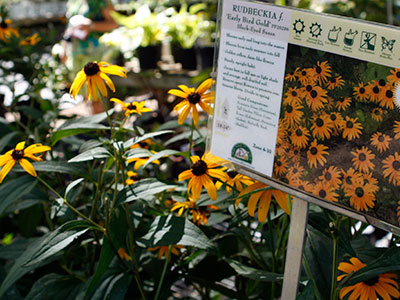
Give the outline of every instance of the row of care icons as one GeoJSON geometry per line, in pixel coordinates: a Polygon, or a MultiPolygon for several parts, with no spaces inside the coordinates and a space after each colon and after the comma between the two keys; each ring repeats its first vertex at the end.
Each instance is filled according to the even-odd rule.
{"type": "MultiPolygon", "coordinates": [[[[363,31],[359,34],[358,30],[349,29],[348,31],[344,33],[343,42],[345,46],[352,47],[357,36],[361,36],[359,48],[364,50],[375,51],[377,46],[377,34],[373,32],[363,31]]],[[[381,36],[380,50],[388,52],[393,53],[393,48],[396,40],[387,38],[383,36],[381,36]]],[[[343,28],[334,26],[329,29],[328,36],[328,40],[332,43],[337,43],[340,38],[340,34],[343,28]]],[[[312,38],[319,38],[322,34],[323,29],[321,25],[317,21],[308,27],[309,31],[308,33],[310,34],[312,38]]],[[[298,19],[293,22],[293,29],[297,35],[300,35],[307,30],[304,20],[298,19]]]]}

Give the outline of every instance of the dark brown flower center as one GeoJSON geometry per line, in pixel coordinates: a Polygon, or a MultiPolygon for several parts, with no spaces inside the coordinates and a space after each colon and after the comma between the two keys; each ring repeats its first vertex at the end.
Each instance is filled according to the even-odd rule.
{"type": "Polygon", "coordinates": [[[140,180],[140,176],[138,175],[135,175],[128,177],[134,181],[136,181],[140,180]]]}
{"type": "Polygon", "coordinates": [[[287,105],[286,107],[286,111],[289,113],[293,112],[293,107],[291,105],[287,105]]]}
{"type": "Polygon", "coordinates": [[[379,92],[379,87],[378,86],[374,86],[372,90],[375,94],[378,94],[379,92]]]}
{"type": "Polygon", "coordinates": [[[347,176],[345,179],[346,183],[350,185],[352,184],[352,180],[351,176],[347,176]]]}
{"type": "Polygon", "coordinates": [[[317,118],[316,120],[316,124],[318,127],[322,127],[324,125],[324,121],[320,118],[317,118]]]}
{"type": "Polygon", "coordinates": [[[17,161],[18,160],[22,159],[24,156],[24,150],[16,150],[14,149],[11,155],[13,159],[17,161]]]}
{"type": "Polygon", "coordinates": [[[360,94],[364,94],[366,90],[364,89],[366,88],[362,87],[359,89],[360,94]]]}
{"type": "Polygon", "coordinates": [[[312,98],[316,98],[318,95],[318,93],[314,90],[313,89],[310,93],[310,94],[312,98]]]}
{"type": "Polygon", "coordinates": [[[296,131],[296,135],[299,137],[303,135],[303,133],[301,129],[297,129],[296,131]]]}
{"type": "Polygon", "coordinates": [[[188,97],[188,101],[192,104],[196,104],[201,100],[201,96],[197,93],[191,93],[188,97]]]}
{"type": "Polygon", "coordinates": [[[84,71],[87,76],[92,76],[96,74],[100,71],[100,69],[97,63],[93,62],[88,62],[84,67],[84,71]]]}
{"type": "Polygon", "coordinates": [[[294,75],[294,71],[293,71],[289,73],[292,77],[294,75]]]}
{"type": "Polygon", "coordinates": [[[322,68],[319,66],[316,67],[316,71],[319,75],[322,71],[322,68]]]}
{"type": "Polygon", "coordinates": [[[359,160],[361,161],[365,161],[366,159],[366,155],[364,153],[360,153],[359,156],[359,160]]]}
{"type": "Polygon", "coordinates": [[[343,97],[341,97],[337,100],[342,103],[345,101],[345,98],[343,97]]]}
{"type": "Polygon", "coordinates": [[[313,155],[315,155],[319,152],[318,151],[316,147],[311,147],[310,149],[310,153],[313,155]]]}
{"type": "Polygon", "coordinates": [[[296,149],[293,151],[294,155],[296,155],[300,152],[298,151],[300,150],[296,149]]]}
{"type": "Polygon", "coordinates": [[[365,281],[363,281],[363,283],[369,286],[373,286],[377,283],[379,282],[379,277],[375,277],[371,278],[365,281]]]}
{"type": "Polygon", "coordinates": [[[386,97],[388,98],[392,98],[393,96],[393,92],[391,90],[387,90],[386,93],[386,97]]]}
{"type": "Polygon", "coordinates": [[[238,175],[238,172],[236,171],[230,171],[227,173],[229,177],[233,179],[234,178],[238,175]]]}
{"type": "Polygon", "coordinates": [[[4,29],[8,27],[7,23],[5,21],[1,21],[3,22],[0,22],[0,27],[4,29]]]}
{"type": "Polygon", "coordinates": [[[374,112],[375,115],[380,115],[380,112],[377,108],[374,112]]]}
{"type": "Polygon", "coordinates": [[[393,169],[397,171],[400,169],[400,161],[396,160],[392,163],[392,165],[393,169]]]}
{"type": "Polygon", "coordinates": [[[136,105],[135,105],[131,103],[127,106],[127,109],[132,110],[136,110],[137,109],[136,105]]]}
{"type": "Polygon", "coordinates": [[[336,78],[332,77],[330,80],[331,83],[335,83],[336,82],[336,78]]]}
{"type": "Polygon", "coordinates": [[[334,121],[338,118],[337,117],[336,114],[331,114],[330,117],[331,120],[334,121]]]}
{"type": "Polygon", "coordinates": [[[297,95],[298,95],[296,91],[292,91],[291,93],[293,97],[297,97],[297,95]]]}
{"type": "Polygon", "coordinates": [[[346,127],[349,128],[353,128],[354,125],[352,121],[347,121],[346,123],[346,127]]]}
{"type": "Polygon", "coordinates": [[[149,147],[149,146],[146,142],[142,141],[138,143],[141,148],[143,148],[148,149],[149,147]]]}
{"type": "Polygon", "coordinates": [[[304,77],[307,73],[306,72],[306,71],[303,70],[301,73],[304,77]]]}
{"type": "Polygon", "coordinates": [[[310,92],[312,90],[312,86],[311,85],[307,85],[306,87],[306,91],[310,92]]]}
{"type": "Polygon", "coordinates": [[[363,189],[361,187],[357,187],[355,190],[355,195],[356,193],[357,197],[363,197],[364,193],[363,189]]]}
{"type": "Polygon", "coordinates": [[[192,167],[192,173],[196,176],[200,176],[206,173],[206,172],[208,168],[207,164],[202,160],[198,160],[192,167]]]}
{"type": "Polygon", "coordinates": [[[319,196],[323,198],[325,198],[327,194],[325,190],[320,190],[319,192],[319,196]]]}
{"type": "Polygon", "coordinates": [[[380,135],[378,138],[379,143],[380,142],[384,142],[385,139],[383,135],[380,135]]]}
{"type": "Polygon", "coordinates": [[[282,162],[281,161],[277,161],[277,165],[278,167],[282,166],[282,162]]]}
{"type": "Polygon", "coordinates": [[[296,168],[294,168],[292,172],[294,174],[298,173],[298,169],[296,168]]]}
{"type": "Polygon", "coordinates": [[[380,83],[378,84],[383,87],[387,84],[386,83],[384,79],[380,79],[378,83],[380,83]]]}
{"type": "Polygon", "coordinates": [[[398,72],[400,71],[396,72],[396,77],[399,78],[400,78],[400,72],[398,72]]]}
{"type": "Polygon", "coordinates": [[[332,176],[330,172],[326,172],[324,176],[327,181],[330,181],[332,178],[332,176]]]}

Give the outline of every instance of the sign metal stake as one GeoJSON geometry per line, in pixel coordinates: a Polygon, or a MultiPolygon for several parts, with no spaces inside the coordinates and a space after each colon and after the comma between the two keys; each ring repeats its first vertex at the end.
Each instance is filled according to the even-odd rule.
{"type": "Polygon", "coordinates": [[[297,295],[298,285],[301,270],[303,251],[308,215],[308,202],[294,197],[292,207],[290,229],[287,250],[282,293],[281,300],[295,300],[297,295]]]}

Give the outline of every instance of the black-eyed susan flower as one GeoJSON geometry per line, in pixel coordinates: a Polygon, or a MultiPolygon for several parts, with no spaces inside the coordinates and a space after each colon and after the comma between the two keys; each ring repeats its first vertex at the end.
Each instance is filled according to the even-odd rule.
{"type": "Polygon", "coordinates": [[[373,81],[369,83],[366,87],[366,92],[369,96],[369,99],[374,102],[377,102],[379,99],[382,88],[379,84],[377,80],[373,80],[373,81]]]}
{"type": "Polygon", "coordinates": [[[300,149],[307,147],[309,140],[310,133],[309,133],[308,129],[302,126],[299,126],[291,132],[291,140],[292,144],[300,149]]]}
{"type": "MultiPolygon", "coordinates": [[[[396,281],[397,277],[396,273],[384,273],[364,281],[362,281],[350,286],[341,287],[339,294],[340,299],[344,299],[347,294],[351,293],[348,299],[357,300],[374,300],[378,299],[389,300],[400,297],[399,287],[396,281]]],[[[338,270],[345,273],[337,276],[337,281],[340,281],[351,273],[354,273],[366,266],[366,264],[362,263],[357,257],[350,258],[350,263],[345,262],[341,262],[338,267],[338,270]]]]}
{"type": "Polygon", "coordinates": [[[337,202],[338,200],[339,195],[336,193],[335,194],[335,189],[331,186],[327,185],[325,182],[321,181],[317,182],[312,191],[313,194],[319,197],[332,202],[337,202]]]}
{"type": "Polygon", "coordinates": [[[321,84],[326,82],[327,81],[331,74],[331,67],[328,63],[327,61],[321,62],[323,63],[318,62],[314,68],[314,74],[316,81],[317,81],[321,84]]]}
{"type": "Polygon", "coordinates": [[[277,176],[280,176],[286,173],[287,171],[288,163],[286,158],[284,157],[278,157],[280,158],[275,158],[274,167],[274,171],[277,176]]]}
{"type": "Polygon", "coordinates": [[[88,99],[92,98],[96,101],[98,101],[97,90],[98,88],[102,96],[107,97],[108,94],[106,85],[115,93],[115,87],[111,79],[106,74],[121,76],[120,77],[126,78],[126,70],[122,67],[116,65],[112,65],[108,63],[103,61],[99,63],[95,61],[86,64],[77,74],[71,86],[70,93],[74,99],[86,81],[88,89],[88,99]]]}
{"type": "Polygon", "coordinates": [[[299,68],[294,69],[296,70],[290,72],[285,75],[285,80],[291,82],[291,81],[295,81],[296,80],[298,75],[297,75],[299,71],[299,68]]]}
{"type": "Polygon", "coordinates": [[[345,196],[350,197],[350,205],[358,211],[368,211],[368,209],[374,207],[375,203],[375,195],[371,190],[368,184],[365,183],[362,177],[357,177],[356,179],[352,180],[352,184],[348,186],[345,190],[345,196]]]}
{"type": "Polygon", "coordinates": [[[132,114],[137,114],[142,115],[143,112],[151,112],[151,109],[144,106],[145,105],[145,101],[138,102],[134,101],[135,102],[126,103],[116,98],[111,98],[110,101],[120,104],[123,111],[125,111],[125,116],[127,117],[131,115],[132,114]]]}
{"type": "Polygon", "coordinates": [[[219,208],[218,206],[212,205],[208,205],[206,206],[201,206],[191,210],[192,217],[193,223],[194,223],[199,226],[202,225],[206,225],[208,221],[208,218],[211,213],[211,210],[218,210],[219,208]]]}
{"type": "Polygon", "coordinates": [[[381,94],[377,102],[383,108],[390,109],[394,109],[395,107],[395,100],[393,88],[394,87],[388,86],[384,88],[382,88],[381,94]]]}
{"type": "Polygon", "coordinates": [[[313,122],[311,127],[312,133],[313,136],[322,140],[329,139],[331,136],[332,130],[333,132],[334,125],[329,116],[330,115],[323,114],[322,115],[318,115],[313,118],[313,122]]]}
{"type": "Polygon", "coordinates": [[[295,164],[300,162],[301,155],[300,154],[300,149],[296,147],[292,147],[291,145],[287,148],[289,148],[289,151],[287,153],[288,160],[295,164]]]}
{"type": "MultiPolygon", "coordinates": [[[[226,182],[225,180],[225,184],[227,193],[229,193],[232,191],[232,187],[236,188],[240,193],[244,188],[244,184],[246,186],[250,185],[255,182],[254,181],[254,180],[242,174],[241,174],[234,170],[231,170],[225,173],[228,175],[226,182]]],[[[218,181],[216,184],[217,189],[219,189],[223,184],[224,183],[218,181]]]]}
{"type": "Polygon", "coordinates": [[[400,156],[398,152],[395,152],[393,156],[392,154],[382,161],[383,165],[383,173],[385,178],[389,176],[389,182],[395,184],[393,185],[399,186],[400,184],[400,156]]]}
{"type": "Polygon", "coordinates": [[[128,177],[125,181],[126,185],[130,185],[140,180],[140,176],[136,173],[132,171],[128,171],[127,173],[127,177],[128,177]]]}
{"type": "Polygon", "coordinates": [[[31,36],[29,36],[19,42],[19,45],[25,45],[29,46],[36,45],[41,39],[37,33],[36,33],[31,36]]]}
{"type": "Polygon", "coordinates": [[[347,171],[343,170],[342,171],[343,178],[342,179],[342,186],[345,192],[348,188],[353,185],[353,183],[362,177],[360,173],[358,173],[355,169],[351,168],[350,167],[347,171]]]}
{"type": "MultiPolygon", "coordinates": [[[[158,259],[166,258],[168,255],[169,250],[169,246],[154,246],[156,247],[151,247],[147,248],[147,251],[151,251],[150,252],[159,250],[158,251],[158,256],[157,254],[158,259]]],[[[171,249],[171,254],[178,256],[180,255],[180,249],[184,248],[184,246],[180,245],[173,245],[171,249]]],[[[169,262],[171,259],[171,255],[169,258],[169,262]]]]}
{"type": "Polygon", "coordinates": [[[307,152],[307,161],[309,166],[312,167],[316,167],[319,163],[322,167],[326,162],[326,157],[324,157],[330,154],[326,151],[324,150],[328,149],[328,147],[322,144],[318,144],[316,139],[314,139],[314,140],[311,144],[307,152]]]}
{"type": "Polygon", "coordinates": [[[354,95],[356,100],[360,102],[366,101],[369,98],[366,87],[364,84],[365,83],[360,82],[358,86],[354,87],[354,91],[353,95],[354,95]]]}
{"type": "Polygon", "coordinates": [[[307,89],[310,85],[306,86],[306,91],[305,95],[306,101],[309,106],[314,111],[316,111],[324,107],[324,104],[328,102],[327,97],[327,91],[322,88],[318,86],[316,86],[312,87],[312,89],[308,91],[308,89],[307,89]]]}
{"type": "Polygon", "coordinates": [[[357,170],[364,173],[368,173],[375,165],[372,161],[375,157],[375,153],[374,155],[367,147],[364,146],[363,145],[361,149],[357,149],[350,153],[354,156],[352,160],[353,164],[357,170]]]}
{"type": "Polygon", "coordinates": [[[391,69],[390,71],[390,75],[387,76],[387,80],[390,85],[396,85],[399,81],[400,83],[400,69],[396,69],[391,69]]]}
{"type": "Polygon", "coordinates": [[[368,185],[370,191],[375,194],[378,190],[379,190],[378,181],[377,179],[373,177],[372,173],[362,173],[360,174],[363,180],[365,185],[368,185]]]}
{"type": "Polygon", "coordinates": [[[341,130],[343,129],[345,121],[341,114],[337,112],[330,112],[329,115],[329,117],[333,124],[334,125],[333,135],[338,135],[341,130]]]}
{"type": "Polygon", "coordinates": [[[199,114],[197,106],[198,105],[207,113],[211,112],[210,111],[209,103],[211,98],[211,92],[206,92],[211,88],[213,81],[211,77],[200,84],[197,89],[189,88],[184,85],[179,85],[180,90],[176,89],[172,89],[167,92],[178,97],[183,98],[183,100],[174,107],[173,111],[181,111],[181,112],[178,118],[178,122],[181,126],[191,110],[194,124],[197,128],[199,119],[199,114]]]}
{"type": "Polygon", "coordinates": [[[335,77],[331,77],[327,82],[327,89],[333,90],[331,89],[339,88],[343,86],[345,82],[342,78],[342,76],[338,75],[340,76],[335,77]]]}
{"type": "Polygon", "coordinates": [[[224,182],[228,180],[228,176],[218,164],[212,161],[212,156],[207,153],[202,156],[202,159],[198,156],[191,156],[191,160],[193,164],[191,169],[185,171],[179,174],[178,180],[180,181],[190,179],[188,186],[188,193],[191,194],[193,199],[196,200],[200,198],[201,193],[203,186],[204,186],[208,194],[212,200],[216,200],[217,196],[217,189],[211,178],[216,178],[221,180],[224,182]]]}
{"type": "Polygon", "coordinates": [[[378,122],[381,122],[383,119],[383,110],[380,108],[378,107],[376,107],[372,110],[371,115],[372,119],[373,119],[378,122]]]}
{"type": "Polygon", "coordinates": [[[0,167],[2,167],[0,174],[0,184],[5,177],[10,171],[17,162],[18,162],[25,171],[36,178],[37,174],[33,166],[26,158],[28,158],[34,161],[42,161],[41,157],[43,154],[43,152],[51,150],[50,146],[45,146],[41,144],[35,144],[31,145],[24,149],[25,145],[25,140],[17,144],[14,149],[10,150],[1,156],[0,157],[0,167]],[[41,155],[37,156],[34,154],[39,154],[37,153],[42,153],[41,155]]]}
{"type": "MultiPolygon", "coordinates": [[[[128,163],[134,163],[134,167],[133,167],[135,171],[139,169],[141,167],[148,161],[150,157],[148,156],[144,156],[146,157],[134,157],[127,160],[128,163]]],[[[154,160],[150,162],[156,165],[160,165],[160,161],[158,160],[154,160]]],[[[156,152],[151,150],[152,153],[155,154],[156,154],[156,152]]]]}
{"type": "Polygon", "coordinates": [[[350,97],[347,97],[341,96],[337,98],[336,107],[338,110],[339,111],[344,111],[350,106],[352,101],[350,97]]]}
{"type": "Polygon", "coordinates": [[[300,103],[302,97],[302,93],[300,89],[296,87],[289,87],[287,92],[285,93],[284,100],[283,99],[284,104],[289,104],[291,105],[296,103],[300,103]]]}
{"type": "Polygon", "coordinates": [[[343,137],[350,141],[357,138],[361,135],[363,129],[361,123],[357,122],[358,118],[351,118],[348,116],[346,116],[346,117],[343,129],[343,134],[342,132],[343,137]]]}
{"type": "Polygon", "coordinates": [[[185,210],[192,208],[194,208],[196,204],[196,201],[189,197],[189,199],[183,202],[174,202],[170,210],[172,212],[177,210],[178,211],[178,215],[181,216],[185,210]]]}
{"type": "Polygon", "coordinates": [[[303,106],[294,102],[291,104],[287,104],[284,108],[284,120],[290,125],[288,126],[292,126],[301,122],[301,118],[303,117],[303,112],[300,110],[304,107],[303,106]]]}
{"type": "Polygon", "coordinates": [[[291,181],[295,181],[299,179],[301,179],[302,176],[304,171],[304,167],[303,167],[297,162],[292,166],[288,168],[288,171],[287,176],[291,181]]]}
{"type": "Polygon", "coordinates": [[[394,139],[400,139],[400,121],[394,121],[394,126],[393,130],[394,134],[395,134],[394,139]]]}
{"type": "Polygon", "coordinates": [[[309,192],[311,193],[313,189],[313,185],[309,182],[305,180],[299,179],[293,181],[293,186],[299,189],[304,191],[309,192]]]}
{"type": "Polygon", "coordinates": [[[334,166],[330,166],[329,168],[325,168],[322,173],[322,175],[318,177],[319,180],[328,186],[334,188],[332,189],[337,189],[339,186],[341,182],[341,170],[334,166]]]}
{"type": "Polygon", "coordinates": [[[390,143],[392,139],[391,137],[387,135],[380,132],[377,132],[373,134],[370,140],[371,144],[372,145],[381,153],[386,150],[389,149],[390,143]]]}
{"type": "Polygon", "coordinates": [[[288,195],[282,191],[274,189],[260,182],[255,182],[255,183],[245,188],[239,195],[235,203],[237,207],[238,206],[244,195],[260,189],[267,189],[261,191],[255,192],[250,195],[248,203],[248,212],[250,216],[254,217],[255,211],[258,202],[258,218],[259,222],[265,222],[272,199],[272,195],[276,201],[281,208],[288,214],[290,214],[288,195]]]}
{"type": "Polygon", "coordinates": [[[13,22],[9,19],[1,19],[0,24],[0,40],[7,42],[12,36],[19,37],[20,35],[17,29],[10,26],[12,23],[13,22]]]}
{"type": "Polygon", "coordinates": [[[299,80],[301,84],[306,85],[306,84],[315,82],[315,78],[313,76],[314,72],[312,68],[305,68],[303,69],[298,71],[298,80],[299,80]]]}
{"type": "Polygon", "coordinates": [[[120,249],[119,247],[118,254],[121,259],[125,259],[126,261],[130,261],[132,260],[130,256],[126,253],[125,249],[121,247],[120,249]]]}

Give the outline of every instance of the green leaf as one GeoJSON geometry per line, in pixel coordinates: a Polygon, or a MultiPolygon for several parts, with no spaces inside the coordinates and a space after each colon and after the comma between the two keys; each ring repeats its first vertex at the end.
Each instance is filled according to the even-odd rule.
{"type": "Polygon", "coordinates": [[[180,154],[182,154],[183,153],[175,150],[167,149],[159,152],[150,157],[143,166],[144,169],[148,164],[150,164],[152,162],[165,156],[180,154]]]}
{"type": "Polygon", "coordinates": [[[297,300],[311,300],[315,299],[314,292],[314,288],[313,284],[311,280],[309,280],[305,288],[301,293],[296,299],[297,300]]]}
{"type": "Polygon", "coordinates": [[[146,247],[176,245],[191,246],[202,249],[209,249],[214,247],[210,240],[207,237],[200,229],[191,222],[185,218],[170,215],[166,216],[157,216],[150,224],[146,234],[137,240],[146,247]]]}
{"type": "Polygon", "coordinates": [[[0,152],[4,151],[3,150],[9,143],[14,137],[19,135],[19,133],[15,131],[9,133],[4,135],[0,140],[0,152]]]}
{"type": "Polygon", "coordinates": [[[124,299],[129,285],[132,280],[132,276],[126,273],[116,273],[102,280],[101,285],[97,288],[95,294],[89,299],[94,300],[117,300],[124,299]]]}
{"type": "MultiPolygon", "coordinates": [[[[79,163],[70,163],[63,161],[43,161],[41,162],[32,162],[32,164],[36,171],[43,172],[51,172],[71,174],[86,174],[87,172],[83,164],[79,163]]],[[[19,172],[26,172],[23,168],[19,166],[15,166],[12,171],[19,172]]]]}
{"type": "Polygon", "coordinates": [[[85,178],[80,178],[72,182],[68,185],[66,189],[64,198],[66,198],[68,193],[77,185],[83,181],[84,179],[85,178]]]}
{"type": "Polygon", "coordinates": [[[170,189],[174,189],[178,187],[177,185],[168,185],[162,182],[161,182],[154,178],[147,178],[136,182],[128,186],[118,194],[117,199],[117,204],[133,201],[138,199],[142,199],[147,200],[153,199],[154,195],[170,189]]]}
{"type": "Polygon", "coordinates": [[[53,147],[59,140],[60,140],[65,137],[86,133],[93,131],[105,130],[109,130],[110,128],[101,124],[96,124],[86,123],[78,124],[70,124],[69,126],[62,128],[64,129],[59,129],[53,132],[50,138],[50,140],[53,147]]]}
{"type": "Polygon", "coordinates": [[[153,154],[152,152],[144,148],[136,148],[128,150],[125,154],[127,158],[127,160],[134,158],[140,158],[152,156],[153,154]]]}
{"type": "Polygon", "coordinates": [[[15,201],[19,200],[23,196],[31,192],[37,183],[37,180],[33,177],[29,175],[27,175],[14,179],[10,179],[0,185],[0,215],[4,213],[5,209],[15,201]]]}
{"type": "Polygon", "coordinates": [[[85,152],[90,149],[101,146],[103,144],[102,142],[98,140],[93,139],[85,142],[81,145],[79,149],[79,153],[81,153],[85,152]]]}
{"type": "Polygon", "coordinates": [[[81,293],[84,286],[83,282],[71,276],[67,276],[53,273],[51,273],[42,277],[35,282],[25,299],[34,300],[49,300],[53,299],[74,300],[78,299],[79,294],[81,293]]]}
{"type": "MultiPolygon", "coordinates": [[[[58,129],[60,129],[58,130],[64,129],[72,125],[79,124],[77,125],[84,124],[94,124],[99,123],[103,121],[107,118],[107,113],[105,112],[101,112],[101,113],[94,115],[93,115],[86,117],[77,118],[71,119],[62,124],[58,129]]],[[[109,116],[110,115],[114,112],[114,109],[110,109],[108,112],[109,116]]]]}
{"type": "Polygon", "coordinates": [[[161,131],[157,131],[149,133],[144,134],[144,135],[133,138],[128,140],[124,143],[124,147],[127,148],[144,140],[155,137],[161,135],[169,133],[173,133],[175,131],[169,130],[163,130],[161,131]]]}
{"type": "Polygon", "coordinates": [[[97,159],[102,158],[106,158],[110,156],[111,156],[110,152],[106,149],[102,147],[97,147],[88,150],[85,152],[79,154],[68,161],[69,163],[72,162],[79,162],[92,160],[96,158],[97,159]]]}
{"type": "Polygon", "coordinates": [[[240,275],[244,277],[259,281],[270,282],[280,281],[283,279],[283,275],[281,274],[274,273],[268,272],[250,267],[247,266],[237,261],[231,259],[225,258],[225,261],[240,275]]]}
{"type": "Polygon", "coordinates": [[[83,221],[73,221],[66,223],[53,232],[47,234],[40,238],[34,240],[18,258],[17,258],[0,287],[0,297],[4,294],[9,287],[17,280],[27,273],[39,266],[44,264],[56,258],[55,254],[62,250],[71,243],[74,239],[88,230],[88,224],[83,221]],[[64,242],[68,239],[68,243],[64,242]]]}

